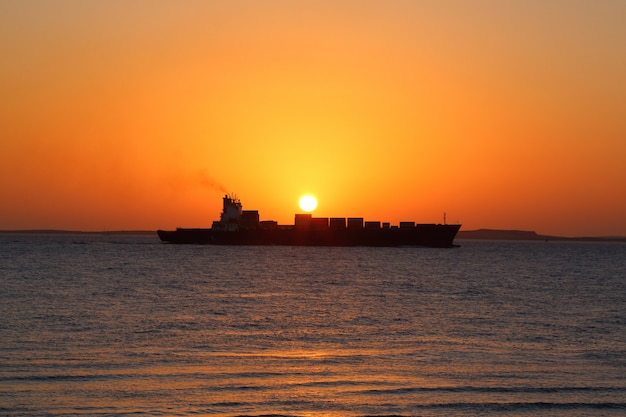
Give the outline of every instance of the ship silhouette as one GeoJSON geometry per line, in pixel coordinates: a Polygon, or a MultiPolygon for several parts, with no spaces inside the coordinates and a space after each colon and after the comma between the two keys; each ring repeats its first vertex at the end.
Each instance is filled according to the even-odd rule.
{"type": "Polygon", "coordinates": [[[420,246],[445,248],[454,247],[454,239],[461,226],[460,224],[427,224],[405,221],[393,226],[389,223],[377,221],[366,221],[361,217],[314,217],[310,214],[295,214],[295,221],[293,225],[279,225],[275,220],[261,221],[257,210],[244,210],[240,201],[235,195],[224,195],[220,220],[214,221],[211,228],[179,228],[170,231],[164,230],[157,230],[159,238],[164,242],[178,244],[250,245],[331,246],[375,246],[379,247],[420,246]]]}

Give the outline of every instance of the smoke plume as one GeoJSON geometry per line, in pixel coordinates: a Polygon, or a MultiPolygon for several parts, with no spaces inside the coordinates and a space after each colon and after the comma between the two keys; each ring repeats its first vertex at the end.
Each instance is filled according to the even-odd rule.
{"type": "Polygon", "coordinates": [[[199,185],[205,188],[212,190],[219,191],[224,194],[228,194],[226,187],[209,175],[204,171],[198,171],[195,175],[195,181],[199,185]]]}

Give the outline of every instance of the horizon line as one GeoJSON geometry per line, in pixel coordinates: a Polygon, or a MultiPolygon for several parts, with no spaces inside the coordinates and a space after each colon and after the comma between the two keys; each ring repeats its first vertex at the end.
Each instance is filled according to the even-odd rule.
{"type": "MultiPolygon", "coordinates": [[[[459,230],[458,234],[490,234],[493,236],[477,237],[465,237],[465,239],[493,240],[562,240],[579,241],[583,240],[592,241],[621,241],[626,242],[626,236],[614,235],[571,236],[573,237],[554,235],[544,235],[532,230],[508,229],[500,229],[480,228],[471,230],[459,230]],[[503,233],[507,233],[507,236],[502,236],[503,233]],[[501,236],[494,236],[499,234],[501,236]]],[[[128,235],[132,234],[139,235],[149,235],[157,233],[157,229],[152,230],[136,229],[100,230],[90,231],[66,229],[1,229],[0,233],[13,234],[79,234],[128,235]]],[[[464,238],[457,235],[456,239],[464,239],[464,238]]]]}

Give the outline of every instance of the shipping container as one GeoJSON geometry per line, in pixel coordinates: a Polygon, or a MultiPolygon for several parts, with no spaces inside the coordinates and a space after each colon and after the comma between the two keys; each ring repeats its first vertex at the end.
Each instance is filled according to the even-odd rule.
{"type": "Polygon", "coordinates": [[[259,225],[259,212],[255,210],[243,210],[240,219],[240,229],[256,229],[259,225]]]}
{"type": "Polygon", "coordinates": [[[312,215],[310,214],[295,214],[295,228],[298,229],[304,229],[308,230],[310,227],[312,215]]]}
{"type": "Polygon", "coordinates": [[[334,230],[342,230],[346,228],[346,219],[344,218],[330,218],[330,228],[334,230]]]}
{"type": "Polygon", "coordinates": [[[348,229],[362,229],[364,220],[363,218],[349,218],[347,219],[348,223],[347,222],[348,229]]]}
{"type": "Polygon", "coordinates": [[[311,230],[327,230],[329,226],[329,219],[327,218],[311,218],[311,221],[310,226],[311,230]]]}
{"type": "Polygon", "coordinates": [[[364,225],[365,225],[365,229],[371,230],[375,230],[380,229],[380,222],[378,221],[366,221],[364,225]]]}
{"type": "Polygon", "coordinates": [[[276,221],[272,220],[265,220],[260,222],[260,228],[263,229],[276,229],[278,225],[276,221]]]}

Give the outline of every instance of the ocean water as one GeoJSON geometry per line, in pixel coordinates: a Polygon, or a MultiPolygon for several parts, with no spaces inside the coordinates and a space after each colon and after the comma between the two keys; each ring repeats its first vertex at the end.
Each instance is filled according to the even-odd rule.
{"type": "Polygon", "coordinates": [[[232,416],[621,416],[626,415],[626,243],[611,243],[458,241],[460,249],[403,248],[225,247],[166,245],[153,236],[1,234],[0,239],[0,415],[178,416],[199,415],[232,416]]]}

